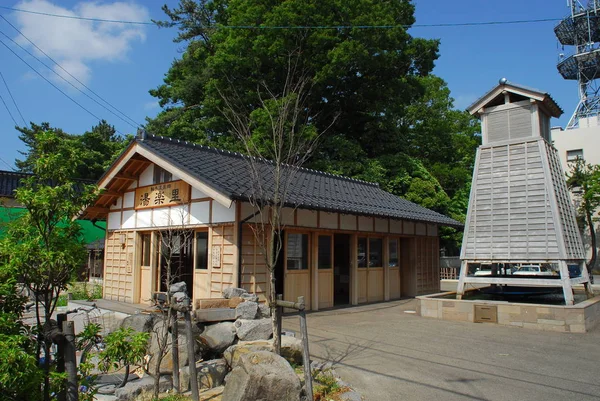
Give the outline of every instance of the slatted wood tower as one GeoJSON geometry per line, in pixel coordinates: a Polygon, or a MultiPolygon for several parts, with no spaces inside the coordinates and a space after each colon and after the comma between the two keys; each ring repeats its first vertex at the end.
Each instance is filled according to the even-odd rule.
{"type": "Polygon", "coordinates": [[[481,119],[482,131],[482,143],[477,152],[461,255],[462,267],[456,296],[461,299],[466,283],[495,284],[515,286],[533,286],[562,287],[566,304],[573,304],[573,284],[585,283],[588,293],[591,289],[584,260],[585,254],[562,168],[556,151],[550,143],[550,118],[561,116],[562,110],[548,94],[514,84],[502,79],[499,84],[469,107],[468,111],[481,119]],[[547,275],[514,275],[515,266],[532,265],[548,268],[547,275]],[[469,273],[471,266],[494,265],[487,276],[474,276],[469,273]],[[577,265],[582,273],[580,277],[569,277],[570,265],[577,265]]]}

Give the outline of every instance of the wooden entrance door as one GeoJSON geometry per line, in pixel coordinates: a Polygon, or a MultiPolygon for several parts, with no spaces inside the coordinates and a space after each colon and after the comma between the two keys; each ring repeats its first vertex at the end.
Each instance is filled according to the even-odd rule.
{"type": "Polygon", "coordinates": [[[333,235],[318,235],[317,244],[317,269],[318,291],[318,309],[333,307],[333,291],[334,287],[333,260],[333,235]]]}
{"type": "Polygon", "coordinates": [[[139,298],[135,303],[150,303],[152,297],[152,293],[154,289],[154,276],[152,258],[152,233],[142,233],[140,236],[141,249],[140,250],[141,254],[140,261],[140,293],[139,298]]]}
{"type": "Polygon", "coordinates": [[[310,277],[311,269],[309,244],[310,246],[310,234],[298,232],[285,232],[284,253],[284,299],[295,302],[299,296],[304,296],[307,309],[310,309],[311,299],[311,282],[310,277]]]}

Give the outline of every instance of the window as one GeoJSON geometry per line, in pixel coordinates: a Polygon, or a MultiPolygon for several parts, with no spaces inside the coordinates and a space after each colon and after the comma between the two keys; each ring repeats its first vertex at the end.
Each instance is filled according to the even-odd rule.
{"type": "Polygon", "coordinates": [[[318,237],[318,269],[330,269],[332,266],[332,257],[331,240],[331,236],[324,236],[322,235],[318,237]]]}
{"type": "Polygon", "coordinates": [[[195,269],[208,269],[208,232],[196,232],[196,260],[195,269]]]}
{"type": "Polygon", "coordinates": [[[382,252],[382,246],[383,240],[380,238],[369,238],[369,267],[383,267],[382,252]]]}
{"type": "Polygon", "coordinates": [[[576,149],[574,150],[568,150],[567,153],[567,162],[573,162],[579,159],[583,159],[583,150],[581,149],[576,149]]]}
{"type": "Polygon", "coordinates": [[[367,238],[363,237],[359,237],[358,239],[357,254],[358,263],[358,267],[361,268],[367,267],[367,238]]]}
{"type": "Polygon", "coordinates": [[[145,234],[141,234],[142,252],[142,258],[141,265],[144,266],[150,266],[150,258],[151,238],[151,234],[149,233],[143,233],[145,234]]]}
{"type": "Polygon", "coordinates": [[[287,237],[287,247],[286,251],[287,265],[288,270],[308,270],[308,234],[289,233],[287,237]]]}
{"type": "Polygon", "coordinates": [[[389,267],[398,267],[398,240],[396,239],[390,239],[389,242],[388,253],[389,251],[389,267]]]}
{"type": "Polygon", "coordinates": [[[154,169],[153,184],[155,184],[167,182],[172,181],[172,174],[164,169],[157,165],[154,165],[154,169]]]}

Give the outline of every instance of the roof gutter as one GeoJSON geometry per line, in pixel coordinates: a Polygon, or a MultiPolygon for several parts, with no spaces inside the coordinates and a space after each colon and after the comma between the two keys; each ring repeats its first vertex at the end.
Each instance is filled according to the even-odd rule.
{"type": "Polygon", "coordinates": [[[251,219],[260,213],[260,210],[259,210],[248,216],[239,222],[238,229],[238,244],[237,242],[238,250],[238,274],[237,287],[241,289],[242,273],[242,240],[243,224],[247,222],[251,219]]]}

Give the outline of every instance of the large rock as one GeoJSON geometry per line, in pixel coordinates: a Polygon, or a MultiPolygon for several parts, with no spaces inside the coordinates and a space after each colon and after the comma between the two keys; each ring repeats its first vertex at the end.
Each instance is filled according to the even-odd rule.
{"type": "Polygon", "coordinates": [[[172,297],[176,299],[174,300],[177,302],[182,302],[183,300],[188,298],[188,296],[186,292],[179,291],[181,292],[176,292],[172,294],[172,297]]]}
{"type": "MultiPolygon", "coordinates": [[[[143,392],[152,392],[154,384],[154,380],[151,376],[146,376],[139,380],[128,382],[124,387],[116,389],[115,394],[116,399],[120,401],[127,401],[134,400],[143,392]]],[[[161,393],[169,390],[173,387],[170,380],[167,376],[162,376],[159,381],[159,388],[161,393]]]]}
{"type": "Polygon", "coordinates": [[[126,328],[131,328],[135,331],[140,332],[146,332],[148,333],[152,331],[155,316],[152,314],[136,314],[125,317],[121,323],[121,327],[126,328]]]}
{"type": "MultiPolygon", "coordinates": [[[[196,363],[197,373],[197,381],[199,390],[211,389],[222,385],[226,376],[229,371],[227,363],[224,359],[216,359],[208,361],[200,362],[196,363]]],[[[190,389],[190,384],[189,380],[190,376],[188,365],[180,370],[180,381],[182,390],[186,391],[190,389]]]]}
{"type": "Polygon", "coordinates": [[[226,384],[222,397],[222,401],[299,401],[301,389],[300,381],[289,363],[279,356],[271,352],[259,351],[242,356],[239,363],[226,378],[226,384]]]}
{"type": "Polygon", "coordinates": [[[238,338],[243,341],[266,340],[270,338],[273,334],[272,329],[272,324],[270,319],[262,319],[254,320],[238,319],[235,323],[236,330],[238,338]]]}
{"type": "Polygon", "coordinates": [[[258,297],[256,294],[252,294],[246,293],[248,294],[241,294],[241,296],[240,297],[246,301],[257,302],[258,302],[258,297]]]}
{"type": "Polygon", "coordinates": [[[236,339],[236,330],[234,324],[231,322],[224,322],[211,325],[207,325],[199,337],[201,342],[211,350],[216,353],[221,353],[234,343],[236,339]]]}
{"type": "MultiPolygon", "coordinates": [[[[150,359],[148,368],[150,373],[154,374],[157,362],[157,355],[159,351],[159,340],[164,333],[164,319],[157,319],[153,327],[149,350],[150,359]]],[[[178,322],[178,339],[179,361],[180,367],[186,366],[189,362],[189,357],[187,349],[187,340],[185,322],[178,322]]],[[[162,360],[160,369],[161,373],[172,373],[173,369],[173,362],[171,348],[171,332],[167,329],[167,342],[164,356],[162,360]]],[[[193,338],[195,353],[191,358],[195,361],[200,355],[201,346],[196,339],[200,335],[200,330],[193,324],[193,338]]]]}
{"type": "Polygon", "coordinates": [[[288,336],[281,336],[281,356],[285,358],[288,362],[293,363],[299,365],[303,364],[303,347],[302,340],[294,337],[288,336]]]}
{"type": "Polygon", "coordinates": [[[178,282],[171,285],[169,289],[170,289],[170,293],[173,294],[180,292],[187,293],[187,286],[185,282],[183,280],[182,282],[178,282]]]}
{"type": "Polygon", "coordinates": [[[222,292],[223,298],[230,299],[234,297],[241,297],[242,294],[247,294],[247,292],[245,289],[233,287],[231,287],[226,289],[222,292]]]}
{"type": "Polygon", "coordinates": [[[271,310],[268,305],[264,303],[260,303],[259,305],[258,303],[258,311],[256,316],[257,320],[259,318],[269,318],[271,315],[271,310]]]}
{"type": "Polygon", "coordinates": [[[250,320],[255,318],[257,314],[258,309],[258,305],[256,302],[252,302],[243,302],[237,305],[235,315],[236,319],[246,319],[250,320]]]}
{"type": "Polygon", "coordinates": [[[261,340],[257,341],[241,341],[236,344],[231,346],[224,351],[223,357],[226,362],[230,368],[234,368],[239,362],[241,356],[246,355],[253,352],[262,351],[273,351],[273,345],[271,341],[265,340],[261,340]]]}

